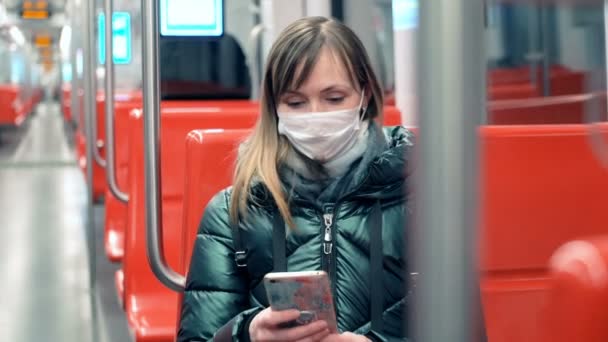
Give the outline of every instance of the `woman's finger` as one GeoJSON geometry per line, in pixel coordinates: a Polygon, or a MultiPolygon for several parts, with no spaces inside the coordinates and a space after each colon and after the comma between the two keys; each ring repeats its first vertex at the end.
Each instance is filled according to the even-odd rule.
{"type": "Polygon", "coordinates": [[[329,329],[326,329],[322,331],[306,338],[300,340],[297,342],[318,342],[322,340],[326,337],[330,335],[330,333],[329,329]]]}
{"type": "Polygon", "coordinates": [[[321,339],[321,342],[337,342],[341,340],[341,335],[337,334],[329,334],[321,339]]]}
{"type": "Polygon", "coordinates": [[[300,311],[296,310],[289,310],[275,311],[271,309],[264,313],[264,318],[260,317],[260,318],[265,326],[270,326],[275,327],[280,324],[285,323],[296,320],[300,315],[300,311]]]}
{"type": "Polygon", "coordinates": [[[283,341],[295,341],[309,337],[313,336],[327,329],[328,327],[326,322],[322,320],[308,324],[292,328],[274,330],[274,336],[276,340],[283,341]]]}

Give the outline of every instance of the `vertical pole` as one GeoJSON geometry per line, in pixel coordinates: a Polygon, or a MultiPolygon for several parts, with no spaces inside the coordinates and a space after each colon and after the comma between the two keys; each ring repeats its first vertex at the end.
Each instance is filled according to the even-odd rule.
{"type": "MultiPolygon", "coordinates": [[[[71,80],[70,103],[70,108],[72,116],[72,120],[76,121],[76,127],[79,129],[83,129],[83,124],[80,120],[80,107],[79,109],[80,103],[78,93],[80,87],[78,71],[77,65],[76,42],[76,35],[75,31],[72,35],[72,38],[70,46],[70,57],[72,78],[71,80]]],[[[73,28],[77,28],[75,21],[73,20],[71,24],[73,28]]]]}
{"type": "MultiPolygon", "coordinates": [[[[263,77],[263,65],[264,57],[262,49],[263,45],[263,36],[261,31],[260,36],[255,39],[252,43],[254,44],[253,48],[254,54],[252,57],[252,61],[250,68],[252,68],[251,72],[254,77],[252,79],[252,100],[259,100],[259,90],[261,86],[261,81],[263,77]]],[[[262,24],[262,18],[261,11],[260,0],[251,0],[251,7],[256,10],[252,10],[253,20],[253,24],[254,28],[261,24],[262,24]]],[[[264,27],[262,25],[258,27],[264,27]]]]}
{"type": "Polygon", "coordinates": [[[92,120],[96,120],[95,113],[96,88],[95,83],[96,79],[95,66],[96,62],[95,55],[94,23],[96,23],[95,16],[95,7],[92,1],[83,1],[85,13],[84,28],[85,33],[83,36],[84,40],[83,55],[84,62],[83,67],[84,102],[86,141],[87,181],[89,190],[88,219],[88,238],[90,282],[90,288],[94,291],[96,283],[96,257],[95,228],[93,214],[93,205],[94,201],[92,188],[93,180],[94,153],[93,150],[96,146],[95,135],[93,131],[93,125],[92,120]]]}
{"type": "MultiPolygon", "coordinates": [[[[604,87],[607,88],[608,86],[608,0],[604,0],[603,12],[604,22],[604,28],[603,26],[604,32],[603,31],[604,36],[604,63],[603,67],[605,71],[604,87]]],[[[608,107],[608,98],[605,100],[607,101],[606,106],[607,109],[608,107]]]]}
{"type": "Polygon", "coordinates": [[[539,4],[540,18],[540,35],[542,43],[542,55],[543,57],[542,62],[542,66],[543,96],[551,96],[550,69],[550,50],[549,27],[549,11],[548,4],[539,4]]]}
{"type": "Polygon", "coordinates": [[[420,18],[418,44],[419,77],[418,82],[420,110],[420,129],[418,149],[418,170],[415,176],[415,220],[417,224],[414,235],[415,269],[420,275],[416,295],[416,307],[413,313],[415,325],[415,341],[434,342],[474,342],[473,324],[478,313],[476,308],[472,309],[478,302],[478,282],[476,268],[477,234],[477,199],[478,165],[477,126],[485,109],[483,81],[486,63],[483,51],[483,0],[422,0],[420,4],[420,18]]]}
{"type": "Polygon", "coordinates": [[[531,4],[528,13],[528,53],[527,58],[530,64],[530,79],[532,84],[538,87],[539,80],[538,79],[538,67],[540,56],[540,47],[539,43],[540,31],[540,26],[538,22],[539,17],[536,4],[531,4]]]}
{"type": "Polygon", "coordinates": [[[115,111],[114,88],[114,71],[113,48],[113,0],[104,0],[105,24],[105,50],[105,116],[106,140],[106,179],[110,193],[123,203],[128,203],[128,195],[119,188],[116,176],[115,130],[115,111]]]}

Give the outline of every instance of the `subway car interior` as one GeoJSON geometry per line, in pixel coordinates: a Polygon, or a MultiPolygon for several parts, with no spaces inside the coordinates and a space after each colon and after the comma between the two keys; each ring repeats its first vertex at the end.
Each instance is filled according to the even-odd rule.
{"type": "Polygon", "coordinates": [[[402,322],[405,333],[398,341],[608,342],[608,136],[607,57],[608,3],[600,0],[107,0],[0,0],[0,337],[0,341],[178,342],[183,299],[195,241],[205,209],[214,195],[232,184],[239,146],[260,120],[268,55],[278,34],[297,19],[314,16],[333,18],[351,28],[362,41],[383,90],[383,126],[405,126],[416,139],[407,169],[408,224],[385,228],[402,230],[408,267],[402,276],[410,279],[402,322]]]}

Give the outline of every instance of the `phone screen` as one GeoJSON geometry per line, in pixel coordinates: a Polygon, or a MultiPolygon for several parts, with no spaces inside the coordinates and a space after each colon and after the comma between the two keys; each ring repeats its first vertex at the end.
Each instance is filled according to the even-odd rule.
{"type": "Polygon", "coordinates": [[[288,323],[287,327],[307,324],[319,320],[323,320],[327,321],[331,331],[336,333],[337,329],[333,300],[327,276],[324,272],[315,272],[310,274],[294,273],[292,276],[287,273],[281,273],[281,277],[274,278],[272,273],[265,278],[265,285],[268,298],[272,308],[278,311],[282,310],[295,309],[301,312],[300,316],[296,321],[288,323]]]}

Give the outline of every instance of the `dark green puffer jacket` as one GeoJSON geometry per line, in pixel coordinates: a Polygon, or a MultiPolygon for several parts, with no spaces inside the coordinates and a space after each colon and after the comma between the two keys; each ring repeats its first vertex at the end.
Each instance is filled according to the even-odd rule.
{"type": "MultiPolygon", "coordinates": [[[[286,250],[288,271],[308,271],[324,269],[327,264],[333,284],[339,330],[371,336],[370,309],[370,236],[369,221],[372,208],[380,204],[383,221],[383,268],[384,297],[383,332],[373,332],[374,340],[407,341],[409,333],[403,325],[408,298],[406,294],[407,280],[403,274],[408,265],[405,252],[404,229],[407,225],[405,188],[407,156],[412,144],[412,134],[404,128],[384,128],[384,142],[378,154],[364,166],[363,170],[352,176],[342,194],[330,203],[321,203],[295,191],[290,194],[291,211],[297,227],[296,231],[287,230],[286,250]],[[324,214],[333,214],[333,249],[329,257],[323,253],[324,214]]],[[[194,249],[184,297],[177,341],[209,341],[225,323],[236,317],[232,331],[233,341],[246,341],[248,322],[267,305],[264,298],[256,298],[251,291],[273,267],[272,220],[277,209],[262,185],[252,188],[253,195],[257,200],[248,207],[248,216],[240,224],[243,245],[248,251],[247,270],[238,269],[234,259],[234,248],[229,217],[230,189],[222,191],[210,201],[200,226],[194,249]]]]}

